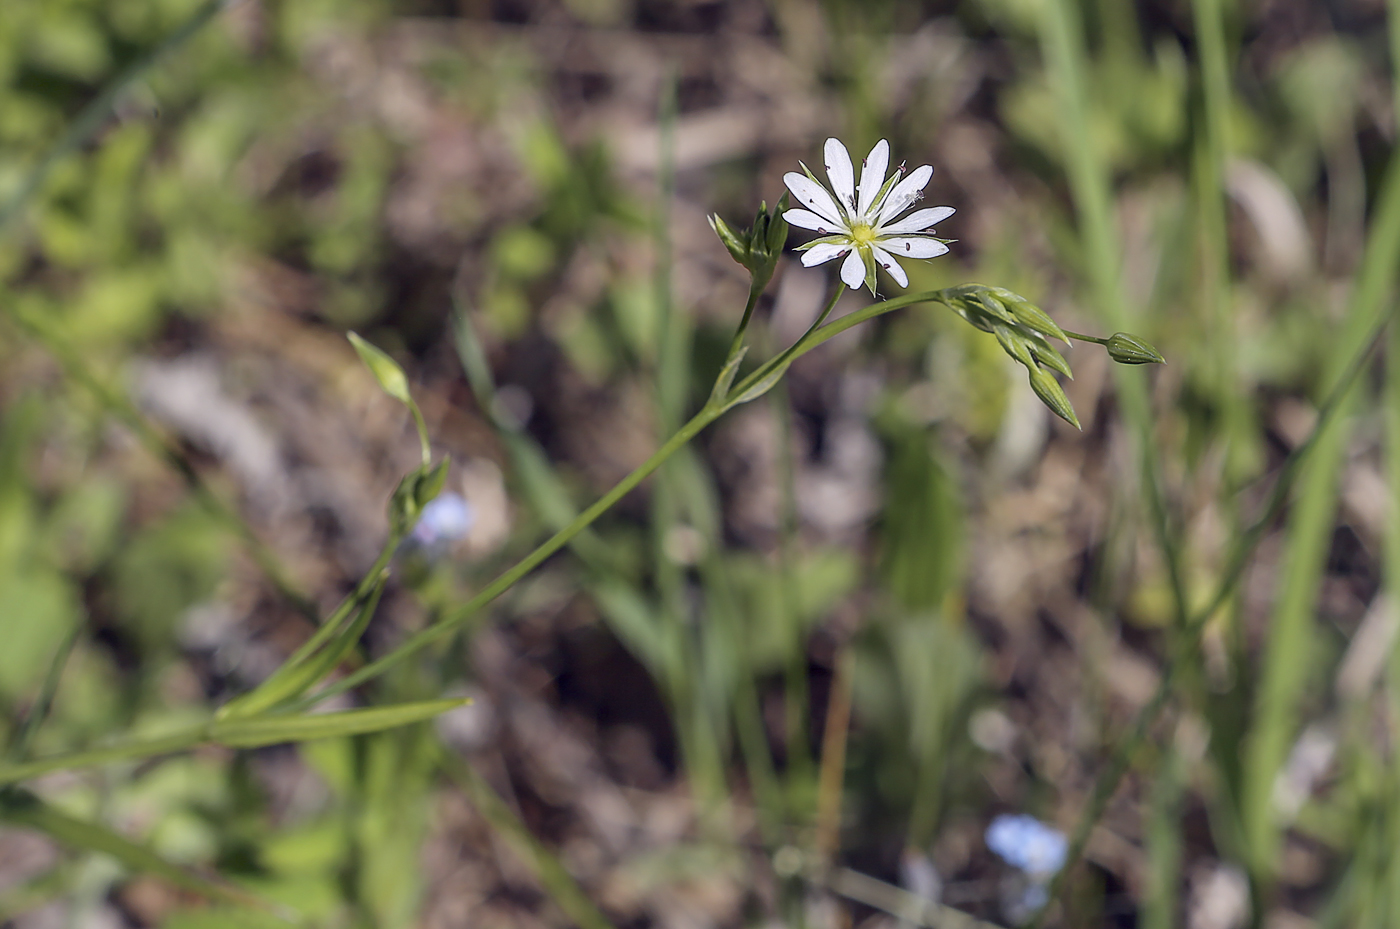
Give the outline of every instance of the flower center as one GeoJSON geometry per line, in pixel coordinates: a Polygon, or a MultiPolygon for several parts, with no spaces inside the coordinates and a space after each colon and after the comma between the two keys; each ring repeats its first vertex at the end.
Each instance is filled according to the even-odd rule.
{"type": "Polygon", "coordinates": [[[873,244],[876,239],[876,233],[872,226],[863,222],[857,222],[850,227],[849,235],[853,243],[859,248],[864,248],[873,244]]]}

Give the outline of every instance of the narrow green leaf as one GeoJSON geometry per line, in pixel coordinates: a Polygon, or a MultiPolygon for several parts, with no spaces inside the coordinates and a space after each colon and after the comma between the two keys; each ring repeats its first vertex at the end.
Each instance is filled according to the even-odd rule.
{"type": "Polygon", "coordinates": [[[455,346],[458,357],[478,405],[482,411],[496,420],[494,405],[496,390],[494,376],[482,345],[462,300],[454,293],[454,311],[452,319],[455,346]]]}
{"type": "Polygon", "coordinates": [[[168,861],[146,846],[138,844],[99,824],[72,817],[52,807],[30,792],[17,788],[8,788],[0,794],[0,820],[37,829],[69,848],[107,854],[134,871],[154,874],[185,890],[200,894],[212,900],[253,906],[271,912],[274,908],[246,891],[210,880],[186,868],[168,861]]]}
{"type": "Polygon", "coordinates": [[[760,397],[769,391],[783,377],[791,362],[791,358],[780,358],[780,362],[761,378],[737,396],[725,402],[724,409],[727,410],[738,405],[749,402],[760,397]]]}
{"type": "Polygon", "coordinates": [[[352,331],[347,333],[347,337],[364,363],[372,372],[382,389],[389,395],[406,404],[412,403],[406,375],[400,366],[388,355],[352,331]]]}
{"type": "Polygon", "coordinates": [[[584,929],[613,929],[612,925],[593,903],[556,856],[532,835],[527,827],[487,781],[462,759],[448,755],[443,758],[443,766],[461,785],[471,803],[499,837],[503,839],[534,874],[544,889],[572,923],[584,929]]]}
{"type": "Polygon", "coordinates": [[[727,360],[718,375],[710,396],[710,403],[721,403],[732,385],[743,359],[748,351],[748,346],[743,346],[727,360]]]}
{"type": "Polygon", "coordinates": [[[339,630],[327,638],[324,647],[294,663],[289,660],[253,691],[225,705],[216,717],[220,720],[230,720],[255,716],[301,695],[330,673],[357,644],[374,613],[388,577],[388,572],[380,569],[377,582],[363,595],[355,599],[358,609],[348,623],[342,622],[339,630]]]}
{"type": "Polygon", "coordinates": [[[204,727],[200,726],[157,738],[135,741],[125,741],[99,748],[48,756],[20,763],[0,765],[0,785],[12,784],[58,770],[88,768],[121,761],[136,761],[189,749],[205,742],[204,727]]]}
{"type": "Polygon", "coordinates": [[[591,591],[613,632],[643,664],[655,674],[663,673],[669,667],[667,639],[660,621],[653,609],[638,593],[634,587],[620,581],[604,581],[592,586],[591,591]]]}
{"type": "Polygon", "coordinates": [[[389,706],[322,714],[305,714],[215,721],[208,728],[210,741],[236,748],[246,748],[375,732],[423,721],[469,702],[465,699],[445,699],[398,704],[389,706]]]}

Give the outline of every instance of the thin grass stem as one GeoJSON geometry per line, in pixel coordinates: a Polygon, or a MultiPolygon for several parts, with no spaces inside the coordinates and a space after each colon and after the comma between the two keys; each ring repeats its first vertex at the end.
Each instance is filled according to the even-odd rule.
{"type": "Polygon", "coordinates": [[[75,621],[56,651],[41,685],[40,690],[6,752],[7,759],[13,762],[22,761],[28,756],[34,739],[51,710],[67,661],[86,627],[86,616],[81,620],[75,621]]]}
{"type": "Polygon", "coordinates": [[[485,778],[466,761],[444,752],[440,759],[441,766],[463,790],[471,803],[497,834],[502,837],[572,923],[583,929],[614,929],[613,925],[594,904],[557,857],[531,834],[528,828],[516,815],[485,778]]]}
{"type": "Polygon", "coordinates": [[[815,851],[819,862],[827,868],[833,862],[840,843],[840,819],[846,758],[846,747],[850,723],[855,657],[848,644],[839,651],[836,658],[824,729],[816,814],[815,851]]]}

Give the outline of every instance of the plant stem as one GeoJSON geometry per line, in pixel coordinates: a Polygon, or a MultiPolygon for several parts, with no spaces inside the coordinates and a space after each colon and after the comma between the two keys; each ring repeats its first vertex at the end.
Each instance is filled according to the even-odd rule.
{"type": "Polygon", "coordinates": [[[683,426],[644,463],[624,478],[607,493],[515,565],[486,586],[482,591],[438,622],[411,637],[391,653],[371,663],[315,695],[312,699],[317,701],[352,688],[384,672],[446,636],[551,556],[632,490],[719,415],[721,410],[707,406],[683,426]]]}
{"type": "Polygon", "coordinates": [[[22,761],[27,757],[34,738],[50,712],[62,675],[63,670],[86,625],[86,616],[75,622],[56,651],[39,692],[6,752],[6,757],[12,761],[22,761]]]}
{"type": "Polygon", "coordinates": [[[854,664],[854,654],[846,644],[837,654],[824,730],[817,800],[815,850],[822,867],[829,867],[839,847],[840,833],[840,809],[846,757],[846,745],[850,719],[854,664]]]}
{"type": "MultiPolygon", "coordinates": [[[[515,565],[500,575],[467,602],[434,624],[411,637],[392,652],[358,670],[294,707],[298,708],[349,690],[381,674],[450,634],[569,542],[638,485],[708,425],[737,403],[743,392],[824,342],[861,323],[901,308],[920,303],[942,302],[944,291],[936,290],[911,294],[877,303],[809,331],[785,352],[761,366],[736,386],[724,400],[708,404],[686,423],[644,463],[624,478],[607,493],[515,565]]],[[[828,305],[833,307],[843,288],[839,287],[828,305]]]]}
{"type": "MultiPolygon", "coordinates": [[[[1138,713],[1127,735],[1119,740],[1108,762],[1100,772],[1069,843],[1064,865],[1050,884],[1048,898],[1052,901],[1056,898],[1070,868],[1082,855],[1092,828],[1115,792],[1132,758],[1143,747],[1152,726],[1166,705],[1173,689],[1180,669],[1190,658],[1188,650],[1204,626],[1236,588],[1251,554],[1262,540],[1264,533],[1280,513],[1299,474],[1310,453],[1334,418],[1381,340],[1386,322],[1382,322],[1361,354],[1355,358],[1319,412],[1317,422],[1308,438],[1292,452],[1281,468],[1272,493],[1262,515],[1236,541],[1214,596],[1185,623],[1182,634],[1173,638],[1173,649],[1154,694],[1138,713]]],[[[1029,926],[1037,927],[1048,909],[1048,904],[1030,920],[1029,926]]]]}
{"type": "Polygon", "coordinates": [[[805,780],[812,767],[811,750],[807,734],[809,693],[807,679],[807,646],[798,607],[795,558],[799,526],[795,487],[793,430],[791,402],[784,382],[780,382],[771,395],[771,403],[778,428],[778,467],[781,498],[778,549],[779,573],[779,598],[784,626],[792,637],[785,669],[785,713],[786,765],[790,782],[805,780]]]}
{"type": "Polygon", "coordinates": [[[925,898],[897,886],[848,868],[840,868],[833,871],[825,881],[819,883],[839,895],[885,912],[905,922],[933,929],[1002,929],[995,924],[980,920],[967,913],[925,898]]]}
{"type": "Polygon", "coordinates": [[[756,304],[763,290],[763,286],[757,281],[752,281],[744,311],[726,356],[726,360],[732,360],[743,346],[747,330],[756,304]]]}
{"type": "Polygon", "coordinates": [[[440,760],[443,767],[464,791],[475,809],[505,841],[547,891],[552,900],[574,924],[583,929],[613,929],[613,925],[598,909],[557,857],[536,838],[486,779],[466,761],[444,751],[440,760]]]}

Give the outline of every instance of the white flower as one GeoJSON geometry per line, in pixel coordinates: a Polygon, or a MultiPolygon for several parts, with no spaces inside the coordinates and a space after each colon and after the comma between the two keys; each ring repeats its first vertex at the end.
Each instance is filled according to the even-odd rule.
{"type": "Polygon", "coordinates": [[[840,276],[846,285],[855,289],[865,282],[874,293],[876,263],[885,269],[903,288],[908,286],[907,275],[894,256],[927,260],[949,252],[945,242],[931,235],[933,226],[956,212],[947,206],[920,209],[900,219],[900,215],[917,202],[934,171],[929,165],[921,166],[901,180],[905,169],[901,164],[886,181],[890,147],[884,139],[877,143],[863,162],[860,181],[855,185],[853,166],[845,145],[833,138],[825,142],[824,157],[827,176],[835,196],[818,182],[803,163],[804,174],[789,172],[783,177],[787,187],[804,209],[789,209],[782,215],[789,224],[820,233],[821,237],[800,247],[803,266],[811,267],[844,256],[840,276]]]}

